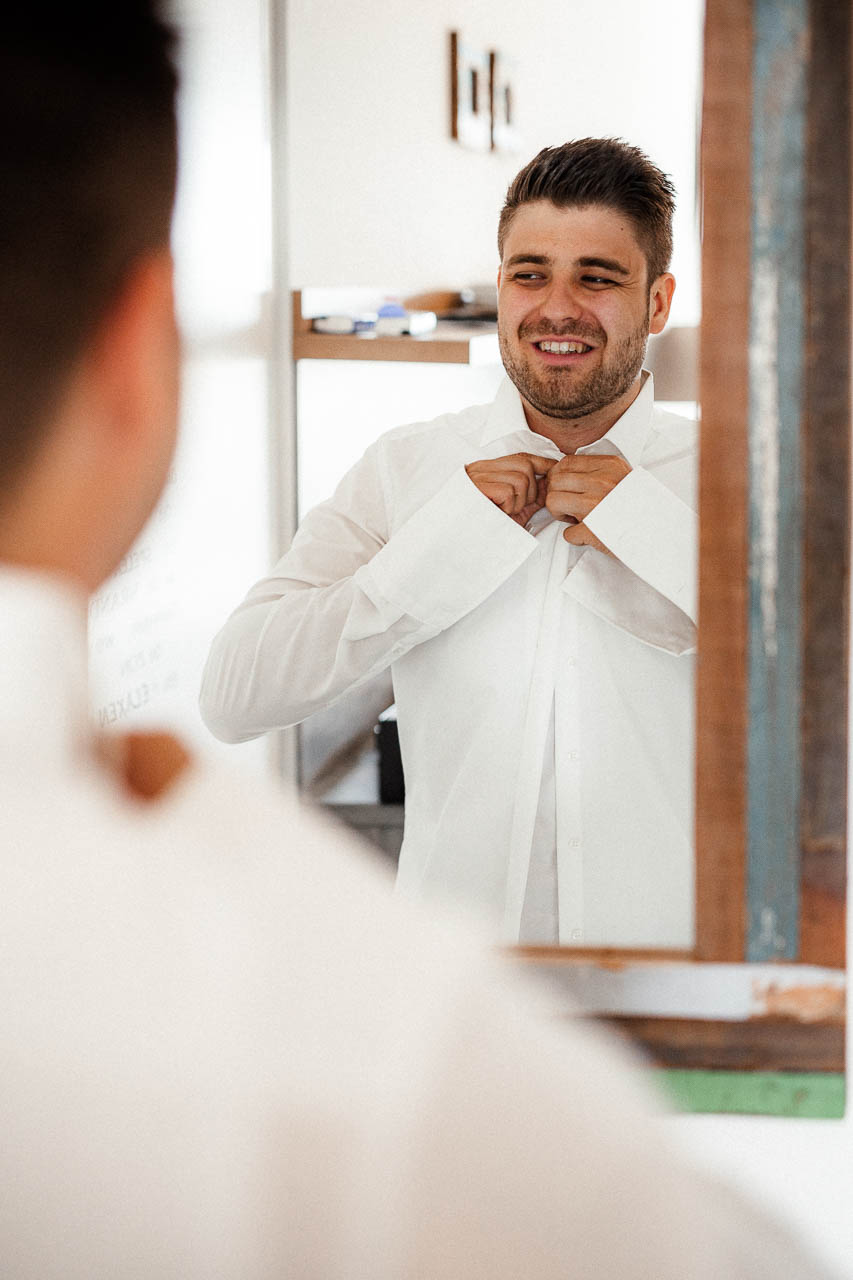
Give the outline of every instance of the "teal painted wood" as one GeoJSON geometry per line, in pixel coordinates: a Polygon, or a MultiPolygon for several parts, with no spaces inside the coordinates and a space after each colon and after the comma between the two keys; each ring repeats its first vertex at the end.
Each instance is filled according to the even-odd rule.
{"type": "Polygon", "coordinates": [[[808,1118],[841,1119],[845,1113],[845,1076],[841,1073],[751,1072],[673,1069],[661,1069],[654,1074],[680,1110],[695,1113],[753,1114],[808,1118]]]}
{"type": "Polygon", "coordinates": [[[748,643],[749,713],[747,809],[747,959],[754,962],[797,958],[799,934],[799,862],[801,629],[801,532],[802,510],[800,451],[805,298],[804,223],[805,130],[808,15],[808,0],[754,0],[754,39],[752,151],[752,221],[749,372],[750,542],[748,643]]]}

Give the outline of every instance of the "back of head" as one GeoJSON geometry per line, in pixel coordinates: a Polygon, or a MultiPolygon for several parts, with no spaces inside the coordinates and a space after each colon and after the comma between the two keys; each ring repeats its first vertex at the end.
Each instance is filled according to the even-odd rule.
{"type": "Polygon", "coordinates": [[[167,245],[176,178],[175,71],[172,61],[173,34],[158,15],[156,0],[81,0],[65,5],[18,4],[0,20],[0,414],[0,498],[9,491],[42,442],[65,381],[134,262],[145,252],[167,245]]]}
{"type": "Polygon", "coordinates": [[[672,254],[672,225],[675,191],[669,179],[639,148],[613,138],[585,138],[542,150],[519,172],[510,185],[500,217],[498,232],[498,248],[502,257],[505,236],[517,208],[524,204],[539,200],[547,200],[562,208],[600,205],[620,212],[631,220],[648,263],[649,283],[668,270],[672,254]]]}

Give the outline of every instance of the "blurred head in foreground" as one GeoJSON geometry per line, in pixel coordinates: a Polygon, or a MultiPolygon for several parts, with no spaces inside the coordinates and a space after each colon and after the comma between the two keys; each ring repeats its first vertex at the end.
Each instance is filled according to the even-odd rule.
{"type": "Polygon", "coordinates": [[[176,175],[175,74],[172,35],[153,0],[87,0],[49,10],[24,4],[3,19],[0,41],[0,465],[0,560],[69,574],[91,591],[113,570],[151,512],[169,470],[176,432],[179,352],[174,310],[169,236],[176,175]]]}

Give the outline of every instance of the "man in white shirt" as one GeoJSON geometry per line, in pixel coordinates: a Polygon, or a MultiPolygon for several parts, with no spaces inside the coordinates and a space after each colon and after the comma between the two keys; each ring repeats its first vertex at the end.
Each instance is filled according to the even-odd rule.
{"type": "Polygon", "coordinates": [[[388,432],[370,448],[330,498],[306,516],[287,554],[245,598],[213,643],[203,682],[201,710],[216,735],[235,742],[301,720],[390,666],[406,777],[406,817],[398,884],[412,895],[442,894],[478,906],[498,923],[507,941],[688,948],[693,942],[693,677],[696,605],[695,424],[654,405],[652,377],[641,369],[648,335],[662,331],[670,310],[673,191],[668,179],[637,149],[610,139],[586,139],[543,151],[512,181],[499,223],[498,331],[507,378],[493,403],[388,432]]]}
{"type": "Polygon", "coordinates": [[[0,1011],[0,1275],[16,1280],[254,1280],[362,1277],[387,1280],[593,1276],[600,1280],[820,1279],[821,1271],[775,1225],[683,1166],[664,1146],[642,1089],[615,1048],[586,1028],[551,1028],[475,939],[391,900],[389,885],[360,849],[273,790],[189,763],[175,742],[138,737],[98,750],[86,712],[86,596],[115,568],[152,508],[168,468],[175,436],[178,355],[167,235],[176,161],[170,37],[145,0],[57,8],[48,24],[35,6],[6,19],[0,51],[0,265],[0,761],[0,1011]]]}

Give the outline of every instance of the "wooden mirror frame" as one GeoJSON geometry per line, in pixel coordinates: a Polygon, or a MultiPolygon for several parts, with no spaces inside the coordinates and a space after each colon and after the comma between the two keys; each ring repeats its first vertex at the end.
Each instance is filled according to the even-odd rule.
{"type": "Polygon", "coordinates": [[[521,948],[521,955],[561,977],[591,1010],[624,1030],[668,1071],[683,1105],[698,1110],[841,1115],[844,1107],[845,938],[850,447],[851,7],[836,0],[709,0],[706,5],[701,169],[703,189],[700,510],[700,628],[697,689],[696,942],[692,953],[521,948]]]}

